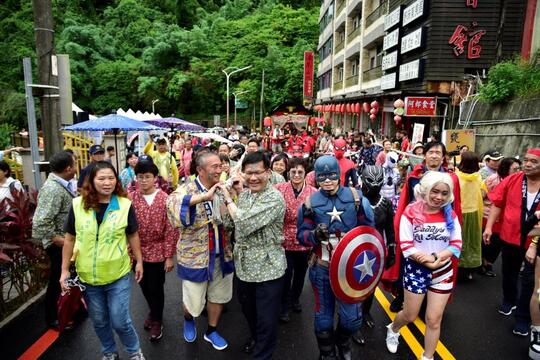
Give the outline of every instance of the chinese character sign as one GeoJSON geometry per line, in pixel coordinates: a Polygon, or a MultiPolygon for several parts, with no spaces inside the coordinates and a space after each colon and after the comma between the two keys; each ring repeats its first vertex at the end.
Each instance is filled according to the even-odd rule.
{"type": "Polygon", "coordinates": [[[473,8],[477,8],[478,4],[478,0],[466,0],[466,6],[469,7],[473,8]]]}
{"type": "Polygon", "coordinates": [[[303,88],[304,98],[313,98],[313,92],[314,58],[314,53],[310,51],[306,51],[304,54],[304,84],[303,88]]]}
{"type": "Polygon", "coordinates": [[[436,97],[405,97],[405,116],[436,116],[437,99],[436,97]]]}
{"type": "Polygon", "coordinates": [[[461,56],[465,51],[465,46],[467,46],[467,59],[475,59],[480,58],[482,47],[479,43],[482,37],[482,36],[486,34],[486,30],[479,30],[473,29],[476,27],[476,23],[473,23],[472,30],[461,24],[457,25],[453,33],[448,42],[449,45],[454,45],[453,52],[456,57],[461,56]]]}

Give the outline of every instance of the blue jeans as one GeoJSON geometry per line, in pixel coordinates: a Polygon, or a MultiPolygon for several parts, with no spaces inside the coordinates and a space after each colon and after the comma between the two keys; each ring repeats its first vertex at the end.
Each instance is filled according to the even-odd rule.
{"type": "Polygon", "coordinates": [[[338,326],[350,333],[354,333],[360,329],[362,322],[362,303],[350,304],[342,302],[336,298],[331,287],[329,279],[329,269],[315,263],[309,270],[309,277],[314,291],[315,299],[315,320],[314,325],[316,333],[328,331],[332,331],[334,326],[334,316],[336,303],[338,306],[339,319],[338,326]]]}
{"type": "Polygon", "coordinates": [[[129,310],[130,306],[131,278],[131,272],[121,278],[110,284],[99,286],[93,286],[85,284],[87,290],[83,292],[88,308],[89,315],[92,320],[95,331],[101,343],[103,353],[112,353],[117,352],[112,329],[115,330],[124,346],[127,353],[132,354],[137,353],[140,349],[139,338],[133,326],[129,310]]]}

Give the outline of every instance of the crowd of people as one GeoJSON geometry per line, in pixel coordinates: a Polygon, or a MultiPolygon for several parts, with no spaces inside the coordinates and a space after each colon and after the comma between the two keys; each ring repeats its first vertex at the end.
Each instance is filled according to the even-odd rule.
{"type": "MultiPolygon", "coordinates": [[[[46,297],[46,320],[51,327],[57,326],[56,302],[61,292],[70,290],[66,282],[74,270],[85,288],[84,298],[105,359],[118,359],[113,329],[131,359],[144,359],[137,333],[132,323],[129,306],[132,277],[138,283],[150,309],[143,325],[151,342],[163,338],[165,274],[175,269],[182,283],[183,340],[194,343],[199,335],[194,319],[207,311],[207,325],[202,338],[217,350],[228,348],[228,341],[220,333],[220,316],[235,290],[249,329],[243,350],[255,359],[271,359],[276,346],[278,323],[291,321],[291,314],[304,311],[300,298],[307,273],[315,296],[314,329],[321,359],[352,359],[351,342],[365,343],[360,329],[363,322],[373,328],[370,310],[374,295],[355,303],[343,301],[330,286],[329,271],[333,250],[346,233],[361,225],[376,229],[384,239],[384,271],[380,284],[395,296],[390,309],[398,314],[387,328],[386,346],[390,353],[397,352],[401,327],[415,320],[426,301],[426,330],[423,359],[433,359],[440,334],[444,310],[459,277],[466,282],[478,275],[495,276],[493,265],[500,253],[502,262],[502,299],[499,313],[506,316],[516,313],[515,335],[531,337],[529,352],[532,359],[540,359],[540,312],[538,296],[540,261],[536,261],[540,218],[540,148],[531,148],[521,157],[505,157],[496,151],[488,151],[480,157],[464,147],[459,155],[447,153],[445,145],[433,137],[425,143],[411,144],[406,131],[378,139],[370,132],[333,133],[327,130],[275,126],[267,132],[246,134],[230,129],[224,143],[179,134],[172,140],[151,137],[141,154],[129,153],[121,173],[104,159],[105,149],[97,144],[90,148],[91,163],[81,171],[75,187],[76,159],[71,151],[62,151],[49,159],[51,172],[40,192],[33,224],[34,237],[42,239],[52,267],[46,297]]],[[[0,186],[6,174],[0,161],[0,186]]],[[[362,276],[374,277],[368,268],[362,276]]]]}

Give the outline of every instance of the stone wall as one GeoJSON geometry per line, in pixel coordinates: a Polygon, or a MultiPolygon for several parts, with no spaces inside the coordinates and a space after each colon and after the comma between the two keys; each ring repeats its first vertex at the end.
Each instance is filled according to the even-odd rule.
{"type": "MultiPolygon", "coordinates": [[[[491,149],[496,149],[506,156],[523,155],[528,148],[535,147],[540,147],[540,95],[534,98],[524,99],[516,99],[500,105],[492,105],[479,101],[473,106],[474,101],[469,101],[463,104],[462,122],[466,119],[469,114],[471,107],[473,107],[470,124],[465,128],[471,128],[476,130],[476,152],[481,154],[491,149]]],[[[462,124],[457,127],[462,128],[462,124]]]]}

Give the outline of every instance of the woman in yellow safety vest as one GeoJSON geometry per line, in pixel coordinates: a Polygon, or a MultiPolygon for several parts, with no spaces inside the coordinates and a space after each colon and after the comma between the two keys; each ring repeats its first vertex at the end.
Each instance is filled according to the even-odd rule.
{"type": "Polygon", "coordinates": [[[135,269],[135,279],[138,283],[142,278],[143,273],[142,258],[136,216],[130,200],[126,196],[116,171],[110,163],[99,160],[91,170],[82,187],[82,195],[74,199],[65,227],[66,234],[63,249],[62,271],[60,282],[63,291],[69,291],[66,282],[70,275],[69,271],[70,263],[76,247],[75,265],[79,278],[86,288],[83,294],[97,335],[101,343],[103,359],[119,359],[112,329],[115,330],[129,355],[129,359],[136,360],[145,359],[140,348],[139,339],[132,322],[129,310],[131,283],[131,261],[127,246],[128,242],[136,262],[135,269]]]}

